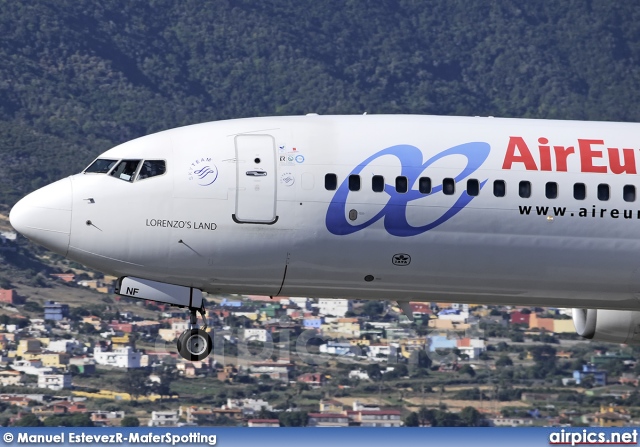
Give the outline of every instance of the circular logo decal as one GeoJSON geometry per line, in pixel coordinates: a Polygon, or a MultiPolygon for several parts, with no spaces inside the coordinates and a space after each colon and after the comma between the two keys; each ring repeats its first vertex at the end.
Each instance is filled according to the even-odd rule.
{"type": "Polygon", "coordinates": [[[196,183],[200,186],[208,186],[214,183],[217,179],[219,173],[217,166],[213,163],[211,158],[207,157],[203,157],[196,160],[190,164],[188,174],[188,179],[196,183]]]}
{"type": "Polygon", "coordinates": [[[289,172],[286,172],[281,175],[280,180],[285,186],[291,186],[295,183],[295,179],[293,175],[289,172]]]}

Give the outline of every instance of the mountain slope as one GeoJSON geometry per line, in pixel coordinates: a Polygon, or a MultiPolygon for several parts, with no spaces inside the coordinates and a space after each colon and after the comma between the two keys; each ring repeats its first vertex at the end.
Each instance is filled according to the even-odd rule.
{"type": "Polygon", "coordinates": [[[640,121],[640,5],[633,2],[511,2],[471,2],[459,0],[395,1],[328,1],[318,2],[229,0],[212,2],[156,0],[148,2],[70,0],[0,1],[0,203],[9,206],[30,190],[84,168],[96,154],[118,143],[162,129],[208,120],[276,114],[331,113],[416,113],[606,120],[640,121]]]}

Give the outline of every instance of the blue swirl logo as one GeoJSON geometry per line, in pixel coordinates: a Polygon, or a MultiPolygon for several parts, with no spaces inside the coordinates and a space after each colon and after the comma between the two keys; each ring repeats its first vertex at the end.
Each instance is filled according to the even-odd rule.
{"type": "MultiPolygon", "coordinates": [[[[365,222],[357,224],[351,224],[346,218],[346,206],[349,189],[347,176],[336,191],[328,207],[325,223],[329,232],[336,235],[349,235],[365,229],[384,217],[384,228],[390,235],[402,237],[414,236],[430,230],[449,220],[469,204],[474,197],[468,195],[465,190],[451,207],[435,220],[420,226],[413,226],[408,223],[406,213],[408,204],[412,201],[430,196],[442,192],[442,184],[434,185],[430,193],[425,195],[414,189],[410,189],[405,193],[398,193],[392,185],[385,184],[383,192],[389,196],[389,200],[379,212],[365,222]]],[[[488,157],[490,152],[490,144],[483,142],[473,142],[455,146],[443,151],[424,161],[422,151],[415,146],[407,145],[397,145],[382,150],[366,159],[353,170],[349,175],[359,175],[366,166],[381,157],[388,155],[394,156],[401,162],[401,176],[407,177],[409,186],[415,186],[420,176],[429,166],[446,157],[462,155],[467,159],[467,163],[463,170],[453,179],[457,183],[465,179],[475,172],[485,161],[488,157]]],[[[486,179],[479,184],[481,189],[486,183],[486,179]]]]}
{"type": "Polygon", "coordinates": [[[205,166],[197,170],[194,170],[193,173],[198,179],[198,184],[201,186],[206,186],[210,185],[215,182],[218,176],[218,171],[215,165],[210,166],[205,166]]]}

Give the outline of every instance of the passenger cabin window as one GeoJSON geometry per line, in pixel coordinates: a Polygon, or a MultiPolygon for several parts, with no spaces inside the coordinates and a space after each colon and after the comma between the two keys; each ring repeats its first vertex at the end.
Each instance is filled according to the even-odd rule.
{"type": "Polygon", "coordinates": [[[143,162],[138,175],[138,180],[141,180],[157,176],[162,175],[166,172],[166,164],[164,160],[145,160],[143,162]]]}
{"type": "Polygon", "coordinates": [[[430,194],[432,190],[431,178],[427,177],[420,177],[419,182],[419,192],[423,194],[430,194]]]}
{"type": "Polygon", "coordinates": [[[545,192],[546,198],[551,199],[556,199],[558,195],[558,184],[555,182],[547,182],[545,186],[545,192]]]}
{"type": "Polygon", "coordinates": [[[623,189],[623,197],[624,201],[629,202],[634,202],[636,199],[636,189],[634,185],[625,185],[623,189]]]}
{"type": "Polygon", "coordinates": [[[506,193],[506,184],[504,180],[495,180],[493,186],[493,192],[495,197],[504,197],[506,193]]]}
{"type": "Polygon", "coordinates": [[[375,192],[383,192],[385,184],[384,183],[384,177],[380,175],[374,175],[372,178],[372,190],[375,192]]]}
{"type": "Polygon", "coordinates": [[[445,178],[443,181],[443,193],[446,195],[453,195],[455,192],[455,180],[452,178],[445,178]]]}
{"type": "Polygon", "coordinates": [[[599,184],[597,190],[598,200],[604,201],[608,201],[610,197],[610,188],[608,184],[599,184]]]}
{"type": "Polygon", "coordinates": [[[479,181],[476,179],[469,179],[467,182],[467,194],[470,196],[478,196],[479,194],[480,187],[479,185],[479,181]]]}
{"type": "Polygon", "coordinates": [[[118,160],[106,159],[96,159],[90,166],[85,169],[84,173],[97,173],[104,174],[110,171],[112,167],[116,164],[118,160]]]}
{"type": "Polygon", "coordinates": [[[586,196],[586,185],[583,183],[575,183],[574,186],[573,191],[574,199],[579,200],[585,200],[586,196]]]}
{"type": "Polygon", "coordinates": [[[519,184],[519,196],[522,198],[530,198],[531,194],[531,182],[527,181],[520,181],[519,184]]]}
{"type": "Polygon", "coordinates": [[[407,177],[403,176],[398,176],[395,181],[396,191],[399,193],[406,193],[408,190],[408,181],[407,177]]]}
{"type": "Polygon", "coordinates": [[[358,175],[350,175],[348,179],[348,184],[350,192],[351,191],[359,191],[361,186],[360,176],[358,175]]]}
{"type": "Polygon", "coordinates": [[[330,173],[325,175],[325,189],[328,190],[336,190],[337,188],[337,175],[335,174],[330,173]]]}
{"type": "Polygon", "coordinates": [[[141,160],[121,160],[111,172],[110,175],[117,178],[121,179],[125,181],[132,182],[137,169],[139,164],[141,160]]]}

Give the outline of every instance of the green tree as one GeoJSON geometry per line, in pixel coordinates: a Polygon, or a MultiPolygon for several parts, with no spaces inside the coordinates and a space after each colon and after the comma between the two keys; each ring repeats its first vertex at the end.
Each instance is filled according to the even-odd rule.
{"type": "Polygon", "coordinates": [[[277,412],[270,411],[266,409],[267,408],[263,406],[257,414],[256,417],[259,419],[278,419],[279,415],[277,412]]]}
{"type": "MultiPolygon", "coordinates": [[[[586,362],[581,358],[576,358],[571,362],[570,369],[573,370],[580,370],[580,372],[583,368],[583,366],[586,362]]],[[[637,365],[635,366],[640,365],[640,362],[639,362],[635,364],[637,365]]],[[[640,367],[637,372],[640,373],[640,367]]]]}
{"type": "Polygon", "coordinates": [[[89,414],[75,414],[71,415],[55,415],[47,417],[44,421],[44,426],[51,427],[63,426],[66,427],[93,427],[94,425],[90,418],[89,414]]]}
{"type": "Polygon", "coordinates": [[[476,373],[474,369],[474,368],[467,364],[462,366],[459,371],[460,374],[467,374],[471,377],[475,377],[476,373]]]}
{"type": "Polygon", "coordinates": [[[124,427],[138,427],[140,426],[140,422],[138,418],[133,416],[125,416],[121,421],[121,426],[124,427]]]}
{"type": "Polygon", "coordinates": [[[458,415],[447,411],[438,410],[435,415],[435,421],[434,426],[443,427],[455,427],[460,426],[460,419],[458,415]]]}
{"type": "Polygon", "coordinates": [[[510,357],[506,355],[502,355],[496,360],[495,365],[497,367],[513,366],[513,362],[510,357]]]}
{"type": "Polygon", "coordinates": [[[530,370],[531,377],[540,379],[549,377],[553,375],[557,372],[556,359],[555,355],[557,351],[552,346],[546,345],[541,345],[537,346],[530,347],[530,352],[533,358],[535,364],[530,370]]]}
{"type": "Polygon", "coordinates": [[[384,303],[380,301],[375,301],[371,300],[366,303],[363,307],[363,314],[370,317],[370,318],[374,319],[380,316],[384,311],[384,303]]]}
{"type": "Polygon", "coordinates": [[[591,374],[584,374],[580,382],[581,387],[589,389],[594,387],[595,385],[595,380],[593,375],[591,374]]]}
{"type": "Polygon", "coordinates": [[[395,365],[394,366],[394,372],[396,372],[398,377],[404,377],[408,375],[409,374],[408,367],[403,363],[399,363],[395,365]]]}
{"type": "Polygon", "coordinates": [[[435,412],[434,410],[426,408],[427,407],[421,407],[418,412],[419,422],[420,420],[420,425],[432,425],[436,422],[435,412]]]}
{"type": "Polygon", "coordinates": [[[306,427],[308,420],[308,415],[306,412],[296,411],[285,411],[280,413],[279,417],[280,425],[284,427],[306,427]]]}
{"type": "Polygon", "coordinates": [[[148,394],[149,389],[147,386],[147,375],[145,371],[141,369],[128,369],[126,375],[119,381],[120,389],[123,391],[130,394],[133,399],[136,400],[141,396],[148,394]]]}
{"type": "Polygon", "coordinates": [[[475,407],[467,406],[460,411],[459,416],[461,422],[463,426],[474,427],[481,426],[482,416],[479,411],[475,407]]]}
{"type": "Polygon", "coordinates": [[[366,371],[368,375],[371,380],[376,381],[380,380],[382,377],[382,375],[379,364],[375,363],[367,365],[366,370],[366,371]]]}
{"type": "Polygon", "coordinates": [[[24,304],[24,308],[26,311],[33,312],[43,312],[43,308],[39,303],[31,301],[26,301],[24,304]]]}
{"type": "Polygon", "coordinates": [[[416,412],[412,412],[405,418],[404,423],[404,425],[408,427],[417,427],[420,425],[420,421],[417,413],[416,412]]]}
{"type": "Polygon", "coordinates": [[[89,323],[80,323],[79,327],[78,328],[78,332],[82,334],[93,335],[97,334],[99,332],[98,331],[95,327],[95,326],[89,323]]]}
{"type": "Polygon", "coordinates": [[[23,416],[18,420],[14,424],[14,426],[19,427],[40,427],[44,426],[43,422],[36,416],[30,413],[23,416]]]}
{"type": "Polygon", "coordinates": [[[510,332],[509,337],[512,342],[520,343],[524,342],[524,336],[522,333],[518,332],[510,332]]]}
{"type": "Polygon", "coordinates": [[[171,395],[171,383],[177,379],[178,377],[177,371],[173,367],[169,365],[165,365],[160,369],[156,371],[156,373],[161,381],[155,382],[151,385],[153,392],[157,394],[162,397],[169,396],[171,395]]]}
{"type": "Polygon", "coordinates": [[[467,400],[484,400],[488,399],[487,395],[478,388],[475,387],[471,389],[463,389],[456,392],[453,397],[454,399],[467,400]]]}

